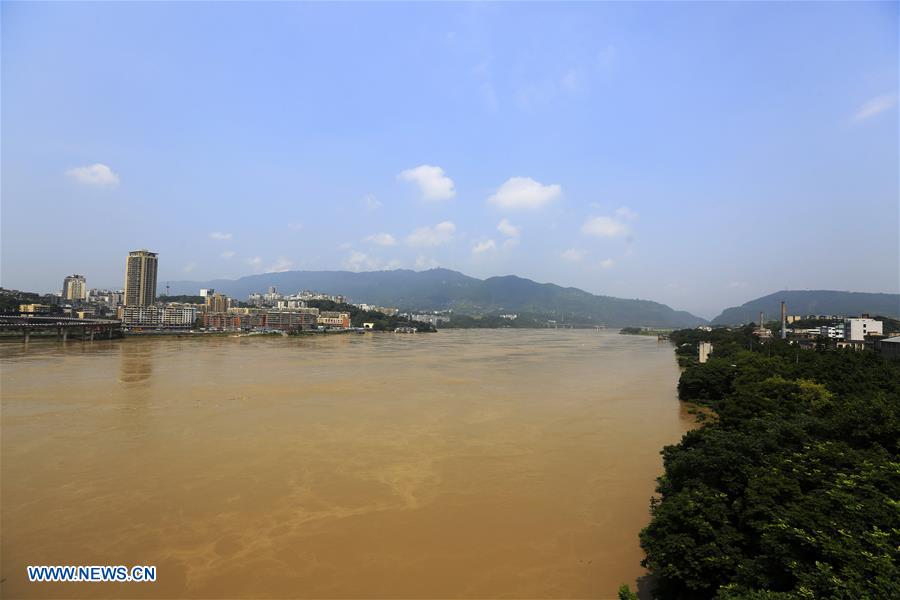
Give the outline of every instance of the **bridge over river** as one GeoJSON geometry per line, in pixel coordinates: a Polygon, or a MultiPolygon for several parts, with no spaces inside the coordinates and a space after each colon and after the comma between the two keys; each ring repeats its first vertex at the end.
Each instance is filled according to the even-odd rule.
{"type": "Polygon", "coordinates": [[[122,336],[122,324],[120,320],[102,319],[82,319],[71,317],[53,316],[17,315],[0,315],[0,333],[7,334],[21,332],[24,341],[29,342],[32,333],[45,335],[56,333],[56,338],[61,341],[67,341],[70,335],[84,341],[93,341],[96,336],[110,338],[122,336]]]}

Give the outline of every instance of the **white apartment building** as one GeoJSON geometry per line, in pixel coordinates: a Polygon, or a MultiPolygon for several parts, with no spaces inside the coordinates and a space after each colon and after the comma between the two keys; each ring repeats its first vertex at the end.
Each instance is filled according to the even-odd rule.
{"type": "Polygon", "coordinates": [[[122,307],[122,319],[125,325],[131,326],[154,327],[192,327],[198,315],[198,307],[194,305],[178,304],[172,304],[164,307],[155,305],[145,306],[128,306],[122,307]]]}
{"type": "Polygon", "coordinates": [[[849,342],[864,342],[866,336],[874,334],[879,335],[883,335],[883,326],[882,322],[866,317],[860,318],[849,318],[844,320],[844,339],[849,342]]]}
{"type": "Polygon", "coordinates": [[[184,304],[170,304],[163,309],[161,320],[162,325],[172,327],[191,327],[196,320],[199,312],[198,307],[194,305],[184,304]]]}
{"type": "Polygon", "coordinates": [[[711,342],[705,341],[700,341],[698,347],[698,362],[702,364],[706,363],[709,357],[713,350],[713,346],[711,342]]]}
{"type": "Polygon", "coordinates": [[[276,307],[280,309],[297,309],[306,308],[307,306],[305,301],[297,299],[281,299],[276,302],[276,307]]]}

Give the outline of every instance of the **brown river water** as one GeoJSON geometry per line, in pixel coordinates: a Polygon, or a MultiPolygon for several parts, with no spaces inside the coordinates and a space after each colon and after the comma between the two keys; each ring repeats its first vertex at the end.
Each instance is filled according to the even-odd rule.
{"type": "Polygon", "coordinates": [[[296,338],[248,337],[158,338],[87,342],[0,344],[2,411],[0,415],[0,590],[2,597],[312,598],[612,598],[619,584],[643,576],[637,532],[647,523],[649,499],[661,468],[660,447],[677,441],[694,421],[676,399],[677,368],[672,348],[651,338],[585,330],[466,330],[414,335],[388,334],[315,336],[296,338]],[[157,565],[156,583],[28,583],[25,565],[108,565],[157,565]]]}

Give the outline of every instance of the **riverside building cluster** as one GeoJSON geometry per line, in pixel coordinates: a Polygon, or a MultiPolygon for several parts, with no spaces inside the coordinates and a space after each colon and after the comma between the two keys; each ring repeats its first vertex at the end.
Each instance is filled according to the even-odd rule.
{"type": "Polygon", "coordinates": [[[250,304],[239,303],[227,296],[212,289],[200,289],[199,302],[158,302],[155,295],[158,258],[156,254],[142,250],[129,253],[126,265],[124,304],[118,308],[118,316],[129,330],[178,330],[291,332],[350,328],[350,314],[345,312],[324,311],[308,306],[303,298],[320,298],[324,296],[302,291],[298,296],[283,297],[273,287],[265,294],[250,294],[250,304]]]}
{"type": "MultiPolygon", "coordinates": [[[[885,336],[883,321],[871,318],[869,314],[864,313],[855,318],[842,315],[787,315],[786,304],[781,302],[780,338],[803,349],[831,348],[836,349],[871,350],[892,357],[900,357],[900,336],[885,336]]],[[[761,311],[758,323],[753,334],[762,341],[773,338],[773,330],[766,326],[765,315],[761,311]]]]}
{"type": "MultiPolygon", "coordinates": [[[[20,314],[43,315],[54,314],[83,319],[98,318],[118,319],[127,330],[134,332],[196,331],[251,332],[287,332],[341,330],[351,330],[350,312],[336,310],[324,310],[308,305],[310,301],[329,301],[339,305],[347,304],[346,297],[306,290],[291,294],[281,294],[272,286],[264,293],[251,293],[247,302],[238,301],[213,289],[201,289],[198,296],[178,296],[176,301],[156,297],[159,254],[142,249],[130,252],[126,258],[124,288],[119,290],[89,289],[85,275],[75,274],[64,277],[61,293],[44,296],[41,301],[19,304],[20,314]]],[[[356,303],[361,310],[380,312],[387,316],[398,316],[399,308],[356,303]]]]}
{"type": "Polygon", "coordinates": [[[65,277],[59,294],[40,295],[12,290],[0,290],[4,294],[20,297],[19,314],[23,316],[62,316],[72,319],[102,319],[119,321],[124,330],[136,333],[195,332],[214,332],[287,333],[311,331],[385,330],[384,317],[393,319],[389,327],[397,333],[416,332],[422,324],[438,325],[449,320],[448,315],[400,313],[399,308],[362,303],[350,304],[345,296],[306,290],[284,295],[271,286],[267,291],[250,293],[246,302],[237,300],[213,289],[200,289],[198,295],[169,296],[167,284],[165,297],[156,296],[159,255],[143,248],[129,252],[125,264],[124,288],[117,290],[89,289],[85,275],[73,274],[65,277]],[[374,322],[357,323],[358,327],[352,327],[349,306],[371,314],[374,322]],[[335,304],[333,311],[308,304],[322,301],[335,304]]]}

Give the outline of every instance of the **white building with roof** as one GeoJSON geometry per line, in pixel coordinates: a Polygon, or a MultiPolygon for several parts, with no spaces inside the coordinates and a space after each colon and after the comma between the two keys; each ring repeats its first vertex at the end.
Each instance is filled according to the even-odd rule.
{"type": "Polygon", "coordinates": [[[844,339],[849,342],[864,342],[867,335],[883,335],[883,326],[882,322],[865,316],[860,318],[849,318],[844,320],[844,339]]]}

